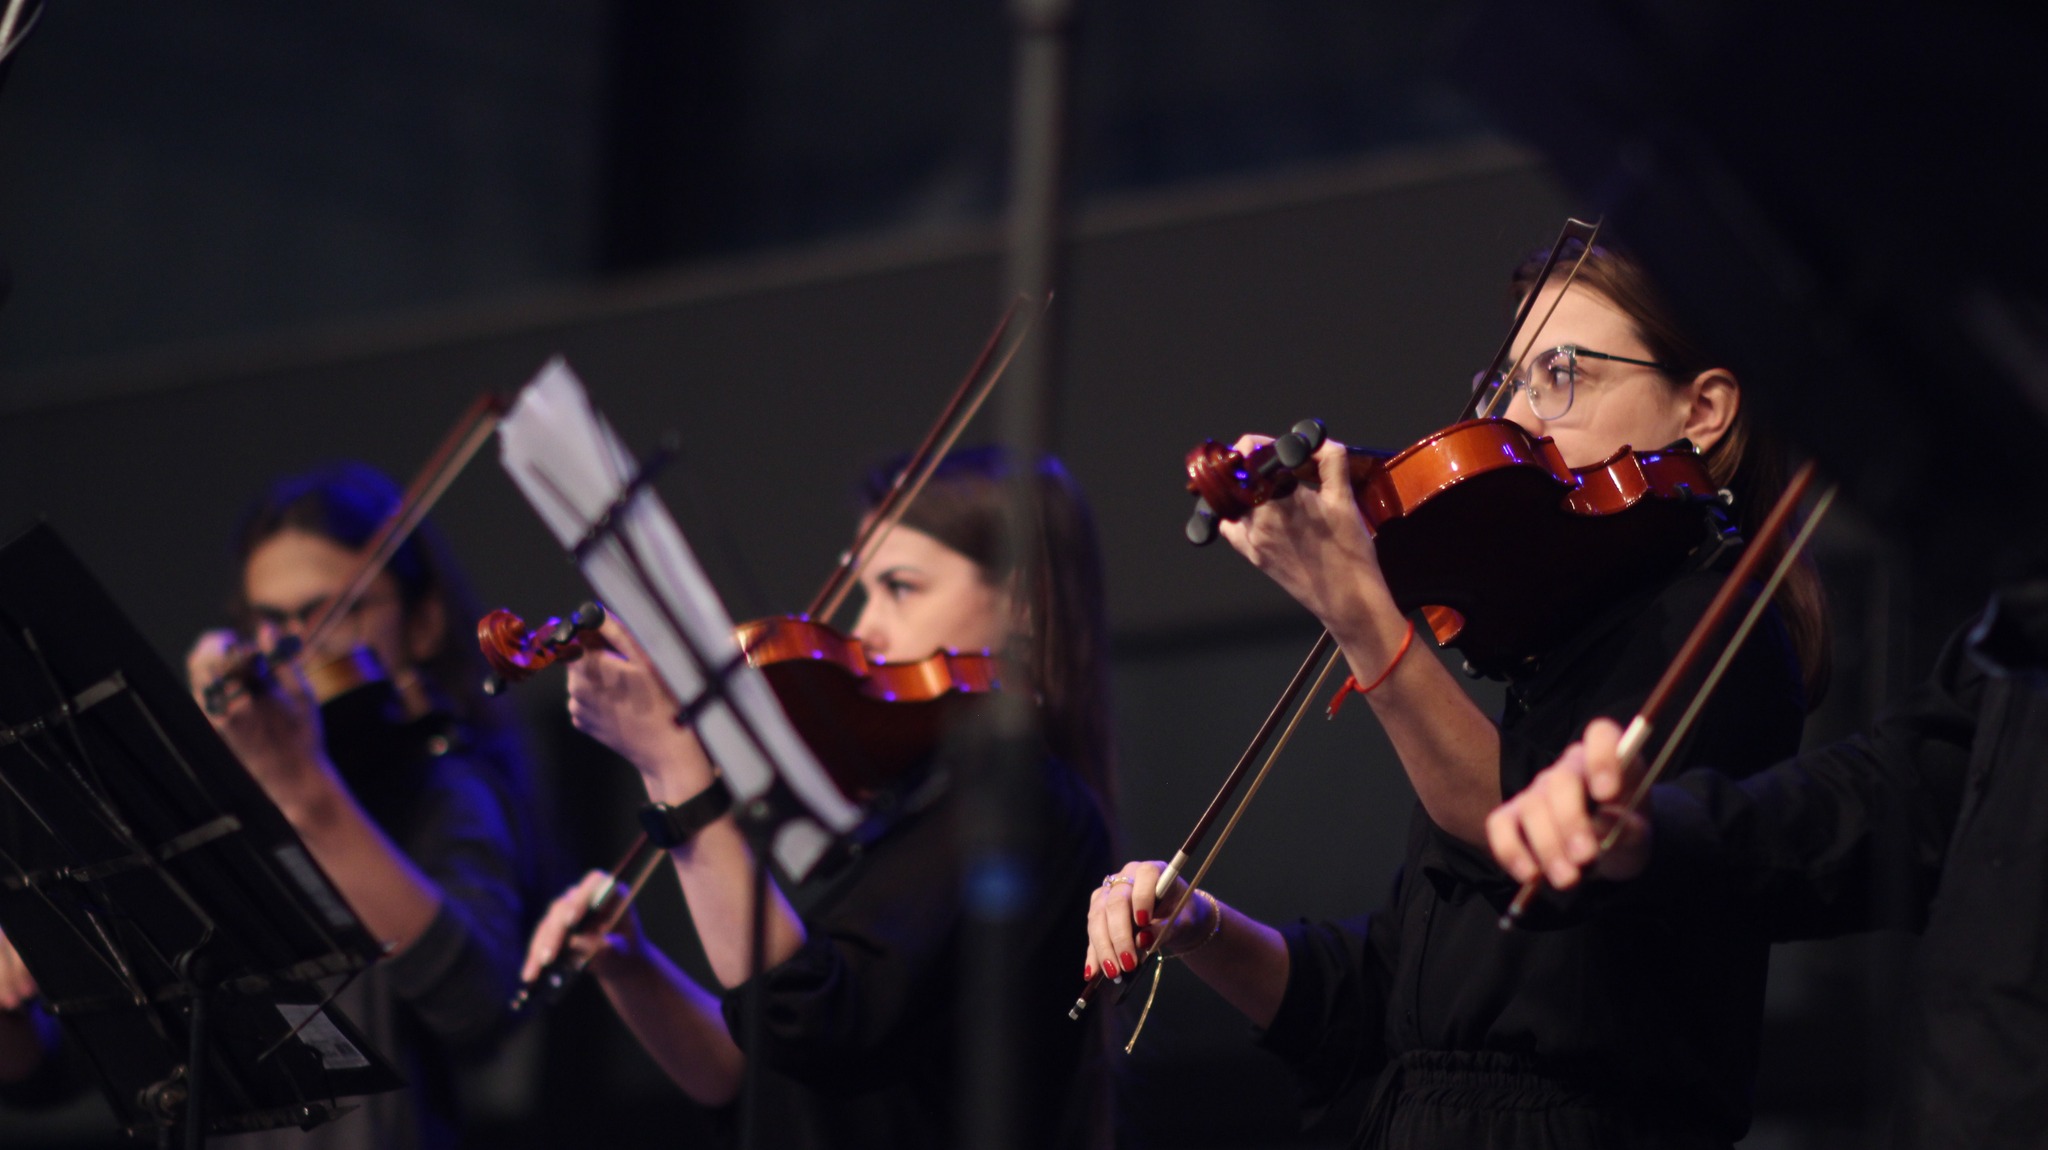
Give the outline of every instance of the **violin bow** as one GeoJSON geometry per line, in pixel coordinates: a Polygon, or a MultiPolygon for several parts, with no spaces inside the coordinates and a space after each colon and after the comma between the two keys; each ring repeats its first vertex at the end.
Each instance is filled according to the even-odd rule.
{"type": "MultiPolygon", "coordinates": [[[[1007,306],[981,350],[934,423],[811,601],[804,617],[827,623],[849,596],[861,569],[918,497],[1001,379],[1045,307],[1027,311],[1028,298],[1020,294],[1007,306]],[[1021,311],[1024,319],[1015,334],[1004,342],[1021,311]]],[[[587,909],[567,933],[571,936],[603,935],[615,930],[666,854],[642,834],[637,836],[611,871],[613,878],[594,891],[587,909]]],[[[564,952],[535,981],[521,986],[510,1003],[514,1012],[526,1009],[542,988],[551,1001],[586,967],[588,960],[564,952]]]]}
{"type": "MultiPolygon", "coordinates": [[[[1315,675],[1307,696],[1317,697],[1336,661],[1332,634],[1324,630],[1156,883],[1154,900],[1166,900],[1174,883],[1247,776],[1250,767],[1315,675]]],[[[1486,372],[1479,375],[1459,422],[1474,418],[1486,379],[1495,374],[1512,358],[1513,346],[1569,243],[1581,244],[1561,290],[1538,325],[1539,332],[1574,281],[1599,232],[1602,223],[1568,218],[1549,250],[1532,290],[1523,298],[1486,372]]],[[[1305,706],[1295,711],[1215,843],[1188,882],[1188,891],[1155,921],[1171,922],[1208,872],[1307,710],[1305,706]]],[[[1078,1020],[1109,976],[1100,970],[1092,976],[1069,1011],[1069,1019],[1078,1020]]],[[[1140,958],[1140,966],[1161,954],[1166,938],[1162,928],[1140,958]]],[[[1150,998],[1125,1051],[1133,1049],[1151,1005],[1150,998]]]]}
{"type": "MultiPolygon", "coordinates": [[[[396,552],[405,543],[450,486],[495,431],[507,408],[502,396],[486,391],[470,403],[413,479],[403,497],[368,542],[342,590],[323,605],[308,623],[305,634],[284,658],[294,662],[306,652],[317,650],[343,619],[347,618],[396,552]]],[[[224,705],[235,693],[229,680],[245,676],[249,665],[245,660],[210,684],[202,692],[209,706],[224,705]]]]}
{"type": "MultiPolygon", "coordinates": [[[[1319,694],[1337,660],[1334,639],[1327,630],[1316,641],[1225,780],[1155,885],[1154,900],[1166,900],[1176,879],[1245,778],[1250,767],[1279,729],[1279,736],[1215,843],[1189,880],[1187,892],[1156,918],[1160,924],[1171,922],[1206,875],[1309,709],[1295,704],[1305,693],[1311,698],[1319,694]]],[[[1109,977],[1106,967],[1092,975],[1068,1013],[1071,1020],[1078,1020],[1109,977]]],[[[1167,938],[1162,928],[1140,958],[1139,966],[1159,956],[1167,938]]],[[[1134,1048],[1138,1035],[1135,1029],[1125,1052],[1134,1048]]]]}
{"type": "MultiPolygon", "coordinates": [[[[1625,729],[1616,753],[1624,772],[1641,756],[1664,710],[1705,649],[1733,611],[1738,595],[1755,577],[1770,549],[1765,541],[1778,538],[1814,480],[1815,465],[1809,460],[1794,474],[1755,539],[1750,542],[1646,700],[1625,729]]],[[[1640,809],[1748,636],[1799,557],[1835,498],[1837,488],[1831,484],[1819,497],[1799,531],[1782,549],[1764,586],[1750,604],[1653,759],[1597,847],[1603,856],[1615,843],[1627,818],[1640,809]]],[[[1545,883],[1540,874],[1524,882],[1498,922],[1502,930],[1512,930],[1545,883]]]]}
{"type": "Polygon", "coordinates": [[[1505,336],[1485,372],[1478,376],[1459,421],[1493,417],[1509,391],[1502,387],[1481,410],[1480,397],[1489,379],[1497,377],[1505,380],[1520,363],[1513,355],[1513,345],[1535,306],[1567,245],[1576,240],[1580,247],[1557,297],[1553,301],[1535,330],[1540,333],[1563,300],[1591,251],[1602,225],[1600,220],[1589,222],[1568,217],[1556,241],[1551,245],[1533,288],[1521,302],[1505,336]]]}
{"type": "Polygon", "coordinates": [[[1027,312],[1015,338],[1004,344],[1005,334],[1029,300],[1020,294],[1008,305],[982,349],[935,422],[835,566],[805,612],[805,617],[828,623],[850,593],[861,569],[911,506],[986,401],[1016,355],[1042,310],[1027,312]]]}

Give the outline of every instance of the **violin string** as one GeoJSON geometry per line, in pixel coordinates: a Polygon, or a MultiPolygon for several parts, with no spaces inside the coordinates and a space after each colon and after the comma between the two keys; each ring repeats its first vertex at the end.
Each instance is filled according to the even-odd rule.
{"type": "MultiPolygon", "coordinates": [[[[1660,777],[1744,642],[1770,603],[1834,501],[1838,488],[1831,484],[1819,497],[1799,531],[1784,549],[1762,589],[1749,606],[1715,663],[1704,678],[1650,766],[1646,770],[1623,809],[1623,816],[1636,813],[1660,777]]],[[[1621,823],[1618,819],[1600,842],[1601,854],[1612,848],[1620,833],[1621,823]]]]}
{"type": "Polygon", "coordinates": [[[1140,959],[1140,965],[1148,961],[1155,962],[1152,986],[1125,1048],[1126,1055],[1132,1053],[1151,1011],[1157,992],[1167,933],[1165,925],[1175,919],[1204,880],[1306,714],[1313,709],[1314,700],[1320,696],[1331,672],[1342,659],[1341,651],[1334,650],[1326,657],[1311,687],[1300,696],[1300,702],[1259,768],[1250,781],[1244,794],[1194,873],[1188,878],[1185,891],[1172,905],[1170,911],[1155,918],[1160,925],[1153,942],[1140,959]]]}

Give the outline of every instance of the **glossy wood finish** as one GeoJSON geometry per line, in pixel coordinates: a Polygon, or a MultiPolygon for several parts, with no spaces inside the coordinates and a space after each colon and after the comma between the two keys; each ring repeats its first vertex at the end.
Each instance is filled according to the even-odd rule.
{"type": "MultiPolygon", "coordinates": [[[[1696,452],[1685,446],[1649,453],[1623,448],[1607,460],[1579,469],[1568,468],[1553,442],[1504,419],[1481,419],[1454,424],[1393,455],[1354,450],[1350,471],[1362,514],[1374,533],[1381,569],[1402,611],[1422,610],[1439,644],[1455,647],[1481,672],[1498,673],[1551,649],[1605,606],[1671,571],[1706,537],[1715,490],[1696,452]]],[[[1188,486],[1219,518],[1232,519],[1317,477],[1313,463],[1291,470],[1270,467],[1268,445],[1242,455],[1211,441],[1188,452],[1188,486]]]]}
{"type": "MultiPolygon", "coordinates": [[[[811,619],[778,615],[737,626],[734,636],[749,663],[763,672],[794,726],[847,796],[858,801],[930,758],[963,706],[1001,689],[999,660],[989,652],[942,651],[915,662],[891,663],[870,657],[861,643],[811,619]]],[[[506,684],[517,683],[556,663],[573,661],[603,643],[594,632],[568,633],[555,618],[536,629],[508,610],[498,609],[478,622],[479,645],[494,673],[506,684]]]]}

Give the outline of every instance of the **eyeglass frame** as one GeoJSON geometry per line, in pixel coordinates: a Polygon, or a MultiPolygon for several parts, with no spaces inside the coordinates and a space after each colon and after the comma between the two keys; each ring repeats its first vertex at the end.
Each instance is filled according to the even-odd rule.
{"type": "MultiPolygon", "coordinates": [[[[1573,359],[1583,357],[1647,367],[1668,375],[1672,369],[1666,363],[1602,352],[1572,344],[1560,344],[1535,355],[1552,355],[1559,352],[1567,353],[1573,359]]],[[[1514,376],[1496,376],[1499,382],[1495,385],[1509,397],[1501,402],[1501,407],[1512,402],[1513,393],[1518,388],[1526,392],[1530,391],[1528,373],[1537,356],[1523,356],[1520,361],[1522,365],[1514,376]]],[[[1563,418],[1571,410],[1576,398],[1577,371],[1573,370],[1565,405],[1554,415],[1537,415],[1539,419],[1547,421],[1563,418]]],[[[1536,410],[1532,392],[1530,403],[1532,413],[1536,410]]],[[[1484,404],[1481,410],[1490,410],[1494,404],[1484,404]]]]}

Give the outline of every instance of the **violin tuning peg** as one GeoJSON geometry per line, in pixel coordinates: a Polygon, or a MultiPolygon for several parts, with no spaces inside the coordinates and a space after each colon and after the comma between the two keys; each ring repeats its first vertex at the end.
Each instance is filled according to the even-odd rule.
{"type": "Polygon", "coordinates": [[[1270,467],[1262,470],[1292,470],[1301,466],[1313,456],[1313,450],[1302,437],[1292,431],[1273,440],[1274,456],[1270,467]]]}
{"type": "Polygon", "coordinates": [[[507,687],[506,681],[499,675],[495,673],[487,673],[482,681],[481,688],[486,696],[495,697],[501,695],[507,687]]]}
{"type": "Polygon", "coordinates": [[[575,637],[577,627],[573,617],[569,620],[553,620],[547,630],[547,637],[549,642],[556,645],[568,643],[575,637]]]}
{"type": "Polygon", "coordinates": [[[1274,460],[1278,467],[1293,470],[1305,465],[1328,437],[1321,421],[1310,419],[1298,422],[1288,433],[1277,438],[1273,443],[1274,460]]]}
{"type": "Polygon", "coordinates": [[[1196,546],[1206,546],[1213,542],[1217,533],[1217,516],[1205,500],[1198,500],[1194,511],[1185,524],[1184,533],[1189,542],[1196,546]]]}
{"type": "Polygon", "coordinates": [[[606,620],[607,614],[602,604],[592,599],[581,605],[571,616],[571,623],[577,631],[595,630],[601,627],[606,620]]]}

